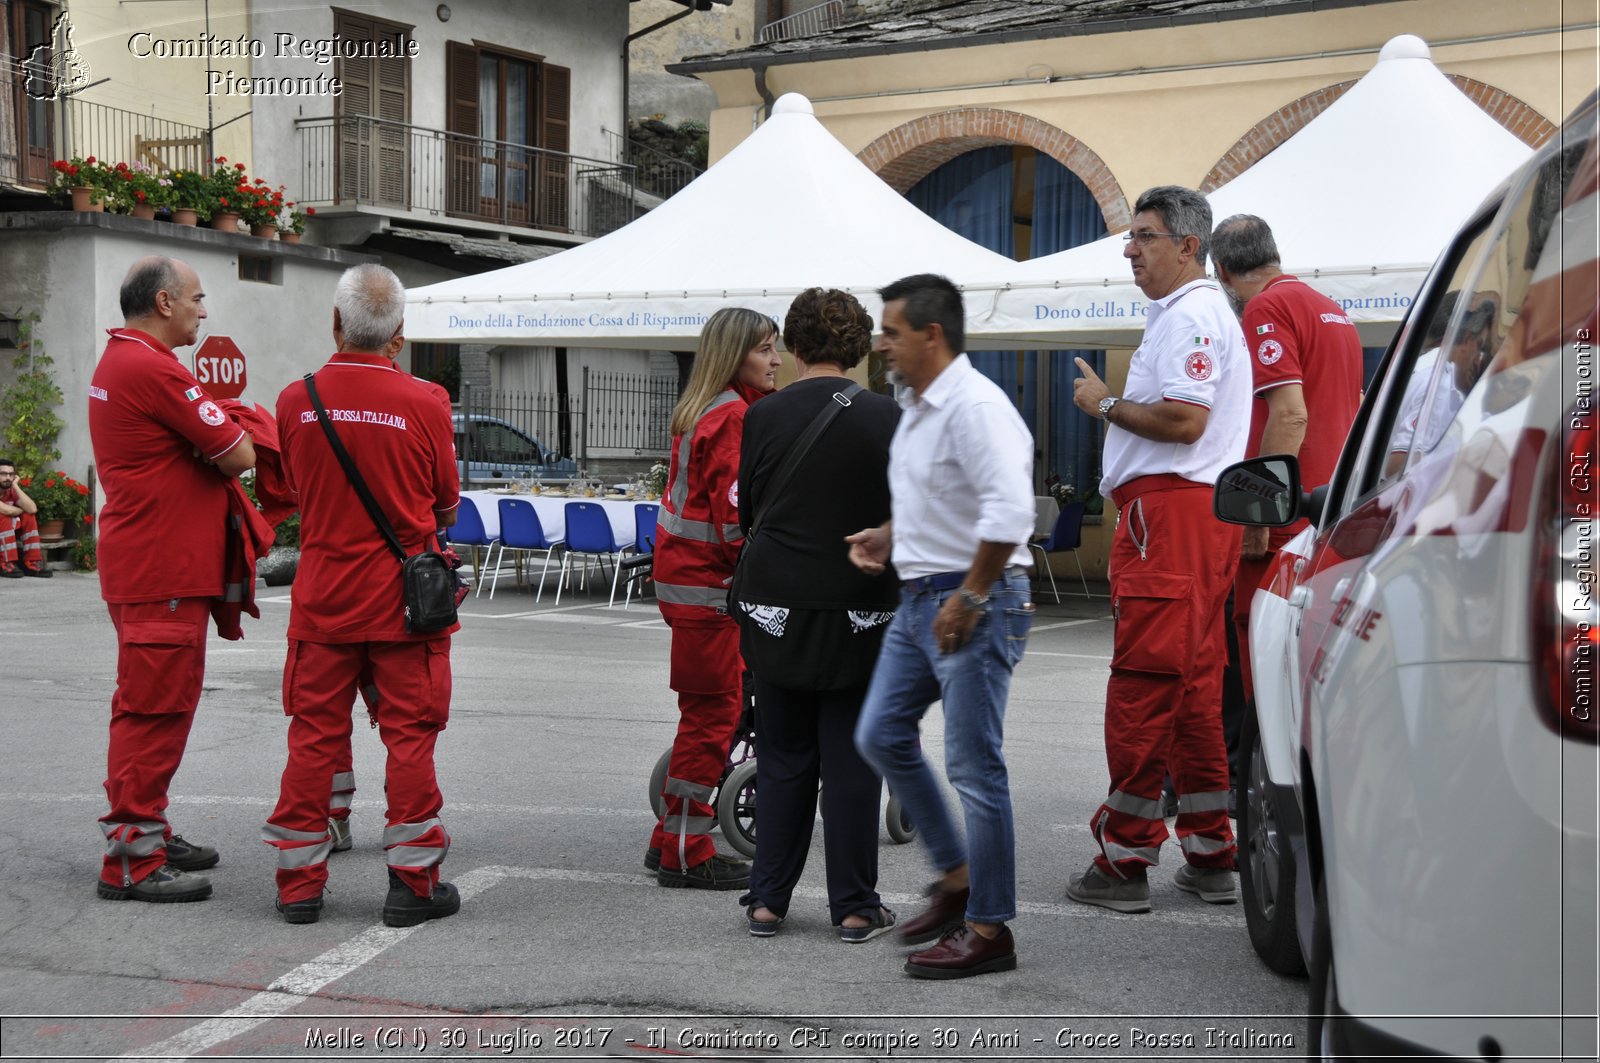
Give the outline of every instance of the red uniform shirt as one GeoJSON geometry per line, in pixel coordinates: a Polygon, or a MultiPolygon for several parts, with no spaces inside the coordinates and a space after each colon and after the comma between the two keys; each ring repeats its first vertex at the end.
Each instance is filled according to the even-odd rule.
{"type": "Polygon", "coordinates": [[[1251,355],[1255,393],[1246,456],[1258,456],[1268,411],[1264,393],[1285,384],[1301,384],[1308,416],[1307,427],[1298,457],[1303,484],[1308,488],[1328,483],[1359,406],[1364,352],[1356,329],[1340,306],[1293,276],[1285,274],[1271,280],[1246,306],[1243,320],[1245,339],[1251,355]]]}
{"type": "Polygon", "coordinates": [[[102,595],[107,602],[121,603],[222,595],[224,586],[224,559],[229,507],[227,478],[210,464],[242,442],[246,433],[220,409],[171,350],[148,334],[135,329],[115,329],[93,375],[89,393],[89,425],[97,472],[107,498],[99,516],[98,555],[102,595]]]}
{"type": "MultiPolygon", "coordinates": [[[[302,553],[293,586],[289,638],[331,643],[439,638],[457,629],[416,635],[406,632],[400,566],[348,480],[319,423],[303,381],[295,381],[278,396],[277,415],[285,477],[300,499],[302,553]]],[[[315,374],[319,394],[341,441],[409,556],[431,545],[436,526],[434,511],[453,511],[459,503],[459,479],[454,459],[452,419],[435,395],[382,356],[339,353],[315,374]]]]}

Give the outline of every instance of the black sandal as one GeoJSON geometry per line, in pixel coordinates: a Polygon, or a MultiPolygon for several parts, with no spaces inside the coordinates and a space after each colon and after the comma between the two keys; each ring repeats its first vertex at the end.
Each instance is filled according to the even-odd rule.
{"type": "Polygon", "coordinates": [[[747,930],[752,937],[771,937],[777,935],[779,926],[784,922],[784,916],[779,916],[775,919],[769,920],[759,920],[754,917],[754,913],[757,908],[766,907],[762,902],[753,902],[746,906],[747,930]]]}
{"type": "Polygon", "coordinates": [[[854,913],[870,920],[865,926],[853,927],[841,925],[836,928],[839,938],[846,943],[863,943],[883,934],[894,928],[897,921],[896,913],[887,907],[881,906],[871,913],[854,913]]]}

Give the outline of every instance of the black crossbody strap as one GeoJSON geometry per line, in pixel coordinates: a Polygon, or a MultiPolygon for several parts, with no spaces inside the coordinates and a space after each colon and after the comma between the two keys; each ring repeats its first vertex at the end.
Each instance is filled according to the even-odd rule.
{"type": "Polygon", "coordinates": [[[316,414],[343,469],[371,518],[395,555],[404,564],[407,556],[390,523],[379,507],[331,423],[321,402],[314,381],[314,374],[306,374],[303,379],[316,414]]]}
{"type": "Polygon", "coordinates": [[[760,511],[755,514],[747,538],[754,537],[775,500],[781,496],[789,481],[817,440],[836,416],[852,404],[853,397],[863,390],[860,384],[849,381],[846,386],[832,395],[831,400],[818,413],[806,430],[790,450],[784,462],[773,476],[760,511]]]}

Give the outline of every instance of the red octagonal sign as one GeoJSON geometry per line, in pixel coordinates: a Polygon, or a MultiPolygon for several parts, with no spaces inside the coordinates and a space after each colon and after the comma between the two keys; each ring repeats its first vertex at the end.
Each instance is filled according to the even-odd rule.
{"type": "Polygon", "coordinates": [[[196,350],[194,356],[194,373],[199,382],[212,397],[238,399],[247,384],[246,357],[230,337],[214,335],[207,338],[196,350]]]}

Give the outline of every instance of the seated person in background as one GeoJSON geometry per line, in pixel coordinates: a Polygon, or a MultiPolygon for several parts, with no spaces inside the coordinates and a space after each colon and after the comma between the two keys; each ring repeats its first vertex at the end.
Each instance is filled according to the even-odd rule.
{"type": "Polygon", "coordinates": [[[15,464],[10,458],[0,458],[0,578],[21,578],[25,576],[49,578],[52,573],[43,566],[36,515],[37,507],[19,484],[15,464]]]}

